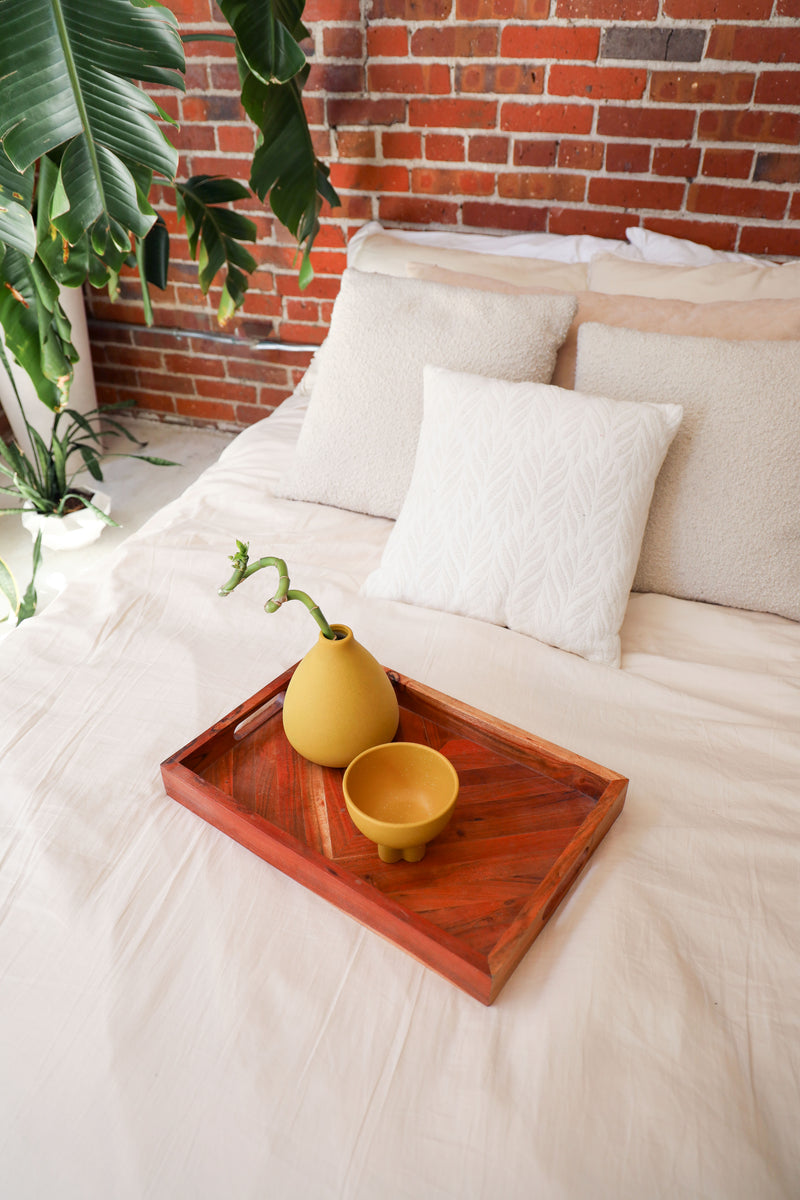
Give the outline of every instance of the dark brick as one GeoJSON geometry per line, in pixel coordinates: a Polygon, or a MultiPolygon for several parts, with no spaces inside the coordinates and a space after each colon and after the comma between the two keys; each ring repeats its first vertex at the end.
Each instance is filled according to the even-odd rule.
{"type": "Polygon", "coordinates": [[[679,62],[699,62],[702,58],[705,40],[705,31],[701,29],[679,28],[640,28],[625,26],[612,26],[604,30],[601,52],[601,59],[616,59],[679,62]]]}
{"type": "Polygon", "coordinates": [[[776,153],[765,152],[757,155],[755,170],[753,177],[755,181],[764,181],[779,184],[787,184],[800,183],[800,154],[776,153]]]}

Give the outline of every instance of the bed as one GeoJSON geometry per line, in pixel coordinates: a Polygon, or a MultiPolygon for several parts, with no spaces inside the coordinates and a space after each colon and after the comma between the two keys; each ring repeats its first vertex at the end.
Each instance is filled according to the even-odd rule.
{"type": "MultiPolygon", "coordinates": [[[[592,396],[617,368],[625,405],[641,408],[641,361],[659,360],[644,386],[679,422],[650,454],[652,508],[640,497],[608,610],[612,624],[582,640],[574,626],[595,619],[597,602],[568,624],[522,630],[473,607],[474,589],[448,612],[424,536],[426,495],[411,447],[401,490],[417,488],[417,514],[357,511],[341,497],[307,499],[320,446],[337,464],[323,486],[343,486],[330,437],[317,397],[358,385],[351,372],[393,363],[403,315],[392,314],[393,345],[380,341],[386,319],[338,331],[347,352],[333,367],[336,328],[293,398],[237,438],[192,486],[116,550],[109,565],[80,580],[2,643],[0,945],[0,1191],[11,1200],[275,1197],[281,1200],[501,1200],[668,1197],[776,1200],[800,1195],[797,1121],[800,1081],[800,655],[796,385],[800,267],[737,261],[652,261],[641,247],[558,245],[569,262],[519,246],[413,241],[373,227],[353,245],[352,276],[392,296],[409,288],[447,289],[483,321],[487,304],[550,302],[562,389],[592,396]],[[294,584],[311,593],[331,620],[346,623],[383,665],[621,774],[630,781],[623,810],[492,1006],[487,1007],[166,796],[159,764],[304,656],[316,632],[300,604],[265,615],[266,574],[219,598],[237,538],[288,562],[294,584]],[[732,427],[714,410],[721,463],[699,463],[726,491],[694,496],[707,520],[704,541],[642,567],[657,498],[690,408],[673,377],[724,370],[692,358],[699,343],[722,342],[735,361],[732,427]],[[747,509],[757,463],[766,463],[768,511],[747,509]],[[297,472],[302,433],[307,472],[297,472]],[[764,388],[752,384],[759,354],[764,388]]],[[[457,406],[477,366],[448,363],[432,375],[457,406]]],[[[480,499],[497,532],[510,489],[480,499]]],[[[399,461],[410,432],[394,414],[387,435],[399,461]]],[[[367,457],[363,477],[384,483],[384,465],[367,457]]],[[[450,528],[464,499],[455,465],[450,528]]],[[[508,388],[527,387],[524,360],[515,381],[495,370],[508,388]]],[[[681,505],[680,480],[668,478],[670,503],[681,505]]],[[[501,406],[518,393],[492,391],[501,406]]]]}

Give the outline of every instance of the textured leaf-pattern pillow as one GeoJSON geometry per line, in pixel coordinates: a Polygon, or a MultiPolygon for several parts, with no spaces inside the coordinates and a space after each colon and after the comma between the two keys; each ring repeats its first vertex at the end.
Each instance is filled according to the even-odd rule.
{"type": "Polygon", "coordinates": [[[541,384],[508,382],[427,366],[424,373],[424,413],[411,485],[379,567],[365,581],[363,593],[447,611],[503,625],[598,663],[620,664],[620,630],[635,570],[656,476],[681,419],[681,406],[621,402],[541,384]]]}

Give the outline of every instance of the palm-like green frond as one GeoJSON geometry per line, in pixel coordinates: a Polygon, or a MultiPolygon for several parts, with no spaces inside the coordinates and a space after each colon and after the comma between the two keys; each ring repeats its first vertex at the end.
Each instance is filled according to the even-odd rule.
{"type": "Polygon", "coordinates": [[[256,261],[241,243],[256,241],[256,228],[253,222],[241,214],[222,206],[231,201],[249,196],[248,188],[236,181],[222,177],[196,175],[183,184],[176,185],[178,209],[178,215],[185,220],[191,254],[198,259],[200,286],[205,294],[219,270],[226,268],[226,277],[219,309],[219,320],[222,325],[242,303],[248,284],[248,276],[257,266],[256,261]]]}
{"type": "Polygon", "coordinates": [[[328,179],[328,168],[316,157],[302,102],[302,89],[308,74],[308,65],[286,84],[266,83],[251,72],[245,71],[242,88],[242,102],[247,113],[260,130],[259,144],[253,158],[250,180],[252,188],[262,201],[268,198],[277,219],[293,233],[303,253],[300,283],[305,284],[311,276],[309,255],[319,229],[319,214],[324,200],[334,206],[340,202],[328,179]]]}
{"type": "Polygon", "coordinates": [[[59,306],[57,286],[36,257],[31,263],[23,253],[9,245],[0,263],[0,324],[3,328],[6,346],[30,377],[40,398],[53,410],[66,401],[72,374],[72,365],[77,356],[70,339],[70,323],[59,306]]]}
{"type": "MultiPolygon", "coordinates": [[[[179,156],[156,122],[170,119],[138,84],[183,87],[184,54],[174,14],[154,0],[0,0],[0,320],[8,349],[27,372],[44,403],[57,410],[67,402],[75,354],[69,325],[58,302],[58,286],[107,286],[113,299],[120,271],[134,248],[142,277],[146,320],[153,321],[146,284],[165,285],[170,241],[149,200],[154,175],[173,180],[179,156]]],[[[315,155],[301,98],[309,67],[299,42],[308,34],[301,20],[306,0],[218,0],[233,33],[242,84],[242,103],[260,131],[249,184],[262,201],[268,198],[278,220],[294,233],[303,251],[301,286],[312,276],[308,255],[318,231],[322,202],[339,203],[325,167],[315,155]]],[[[251,193],[240,183],[198,176],[177,188],[177,208],[185,220],[204,292],[221,271],[225,276],[218,316],[222,323],[241,305],[256,261],[243,244],[255,240],[254,224],[227,206],[251,193]]]]}
{"type": "Polygon", "coordinates": [[[27,257],[32,258],[35,251],[35,230],[30,211],[32,203],[33,189],[33,169],[23,173],[18,171],[0,146],[0,258],[2,257],[3,243],[14,247],[27,257]]]}
{"type": "Polygon", "coordinates": [[[59,151],[59,176],[49,217],[70,243],[76,241],[85,230],[92,230],[99,246],[110,240],[119,247],[126,229],[145,233],[155,214],[141,207],[128,162],[137,163],[172,179],[177,166],[177,154],[154,120],[160,113],[155,103],[135,84],[135,80],[182,86],[183,54],[174,16],[160,5],[128,0],[0,0],[0,77],[3,81],[0,134],[7,157],[22,172],[43,156],[59,151]]]}
{"type": "Polygon", "coordinates": [[[305,0],[223,0],[219,0],[219,7],[235,34],[240,52],[247,62],[249,70],[267,83],[273,81],[285,83],[302,70],[306,62],[305,55],[298,43],[308,33],[301,21],[305,0]]]}

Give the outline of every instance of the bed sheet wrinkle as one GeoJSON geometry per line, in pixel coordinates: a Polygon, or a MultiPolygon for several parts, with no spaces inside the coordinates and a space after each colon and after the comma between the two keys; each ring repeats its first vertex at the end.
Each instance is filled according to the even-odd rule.
{"type": "MultiPolygon", "coordinates": [[[[364,1178],[378,1128],[387,1118],[389,1106],[386,1101],[395,1081],[397,1064],[402,1055],[408,1036],[408,1032],[418,1007],[419,995],[424,983],[421,972],[407,995],[403,1010],[396,1024],[385,1026],[390,1040],[379,1076],[375,1080],[356,1133],[356,1141],[350,1148],[348,1160],[344,1165],[340,1187],[341,1200],[347,1200],[354,1195],[363,1195],[365,1199],[374,1193],[368,1181],[364,1178]]],[[[389,1187],[396,1187],[400,1182],[396,1170],[386,1182],[389,1187]]],[[[410,1146],[408,1167],[412,1170],[414,1181],[418,1183],[418,1177],[413,1168],[413,1150],[410,1146]]]]}

